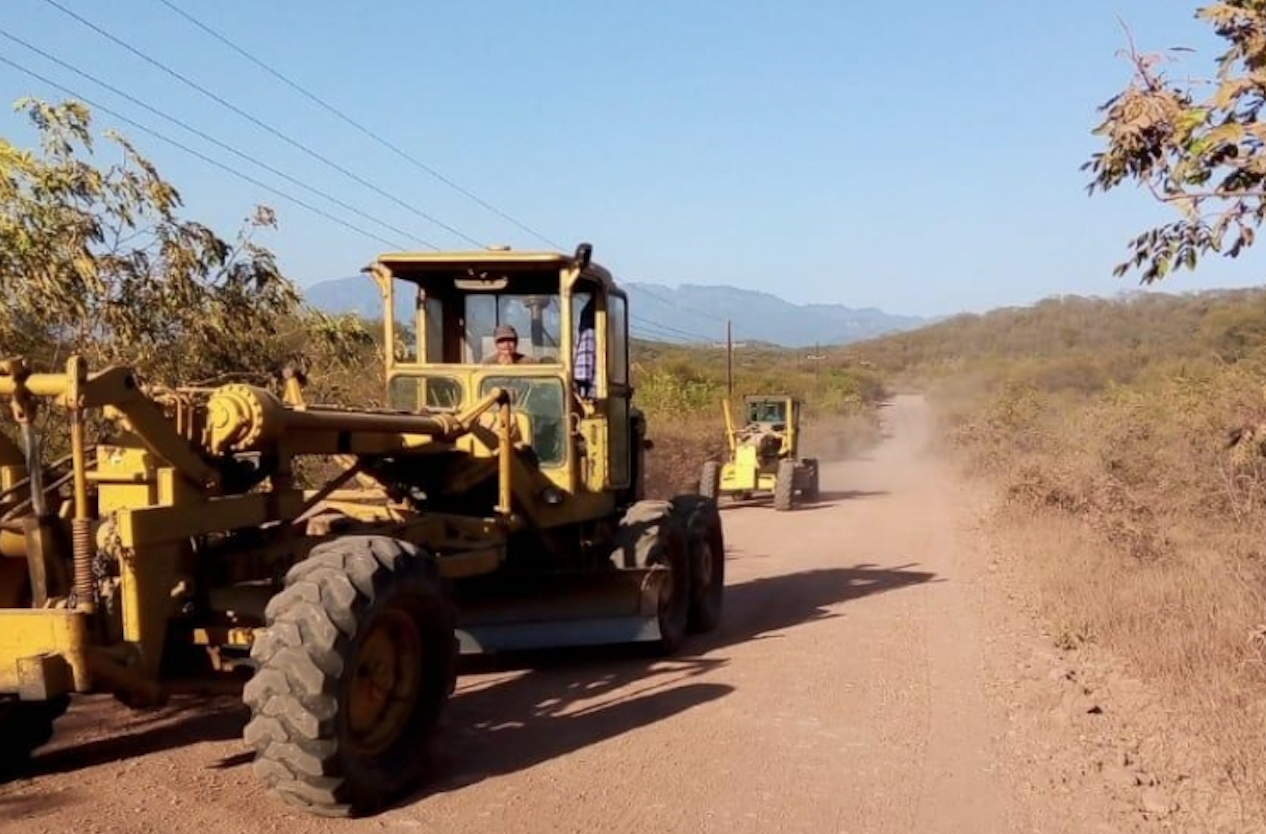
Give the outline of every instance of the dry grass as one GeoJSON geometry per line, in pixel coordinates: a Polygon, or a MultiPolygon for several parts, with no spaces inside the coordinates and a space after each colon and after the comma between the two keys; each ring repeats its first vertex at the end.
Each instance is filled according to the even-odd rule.
{"type": "Polygon", "coordinates": [[[670,419],[649,414],[650,436],[656,445],[647,455],[646,490],[649,498],[668,498],[675,495],[696,490],[702,465],[708,459],[720,459],[725,453],[724,430],[717,419],[700,414],[670,419]]]}
{"type": "Polygon", "coordinates": [[[1251,550],[1252,542],[1226,540],[1203,546],[1191,530],[1184,545],[1162,560],[1144,564],[1109,543],[1075,516],[1056,509],[1037,510],[1014,503],[996,520],[1002,539],[1019,553],[1039,590],[1042,613],[1053,627],[1056,645],[1071,651],[1087,643],[1098,644],[1129,665],[1131,673],[1157,684],[1170,701],[1174,719],[1209,742],[1218,767],[1240,791],[1243,800],[1266,812],[1266,656],[1261,638],[1266,571],[1251,550]]]}
{"type": "Polygon", "coordinates": [[[1062,648],[1073,648],[1086,641],[1100,644],[1171,694],[1194,728],[1217,746],[1221,769],[1266,810],[1266,555],[1266,469],[1260,456],[1237,458],[1227,451],[1227,428],[1264,422],[1266,411],[1255,370],[1233,367],[1212,367],[1198,373],[1155,373],[1135,384],[1088,397],[1042,391],[1034,386],[1011,386],[989,398],[967,388],[942,390],[945,446],[969,473],[997,485],[1008,509],[1001,520],[1022,546],[1062,648]]]}

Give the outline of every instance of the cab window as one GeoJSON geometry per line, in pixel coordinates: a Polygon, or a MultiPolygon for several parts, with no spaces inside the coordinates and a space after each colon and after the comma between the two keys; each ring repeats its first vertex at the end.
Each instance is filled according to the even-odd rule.
{"type": "Polygon", "coordinates": [[[548,378],[527,377],[519,375],[495,375],[484,377],[480,385],[479,398],[485,397],[493,388],[499,387],[510,393],[512,407],[527,415],[531,426],[533,449],[543,466],[556,466],[566,462],[567,424],[566,420],[564,388],[561,380],[552,377],[548,378]]]}
{"type": "Polygon", "coordinates": [[[627,385],[629,368],[628,355],[626,302],[623,297],[613,294],[609,296],[607,316],[608,325],[609,367],[609,380],[613,385],[627,385]]]}
{"type": "Polygon", "coordinates": [[[785,403],[778,401],[774,402],[753,402],[748,404],[748,422],[759,423],[773,423],[785,421],[785,403]]]}
{"type": "Polygon", "coordinates": [[[395,410],[416,412],[426,410],[457,410],[463,405],[463,387],[460,381],[453,377],[437,375],[399,375],[392,378],[388,385],[388,407],[395,410]]]}
{"type": "Polygon", "coordinates": [[[539,363],[553,364],[559,362],[561,338],[559,294],[502,294],[482,293],[465,296],[464,336],[466,361],[476,363],[491,359],[496,353],[494,332],[499,325],[510,325],[518,334],[518,352],[539,363]]]}

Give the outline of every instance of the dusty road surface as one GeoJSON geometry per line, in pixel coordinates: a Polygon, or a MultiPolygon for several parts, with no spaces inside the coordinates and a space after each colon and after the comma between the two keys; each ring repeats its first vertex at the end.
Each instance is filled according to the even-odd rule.
{"type": "Polygon", "coordinates": [[[1071,673],[1014,606],[977,532],[965,492],[923,448],[930,423],[923,400],[907,396],[886,409],[890,437],[864,459],[827,464],[820,503],[780,515],[763,505],[727,507],[728,591],[724,626],[671,661],[652,662],[635,654],[550,658],[526,667],[464,676],[447,715],[439,771],[429,785],[390,810],[366,820],[323,820],[292,811],[259,789],[238,736],[245,717],[235,701],[174,705],[156,714],[131,714],[106,699],[85,700],[60,722],[57,739],[39,758],[37,774],[0,788],[0,832],[327,832],[332,831],[513,832],[813,832],[1114,832],[1173,822],[1173,809],[1150,797],[1153,813],[1116,787],[1069,779],[1102,769],[1077,722],[1112,719],[1098,706],[1059,714],[1060,694],[1071,673]]]}

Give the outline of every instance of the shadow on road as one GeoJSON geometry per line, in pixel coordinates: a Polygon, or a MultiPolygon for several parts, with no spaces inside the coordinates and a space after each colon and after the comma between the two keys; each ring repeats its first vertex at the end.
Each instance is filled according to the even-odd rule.
{"type": "Polygon", "coordinates": [[[97,732],[106,731],[105,737],[50,751],[36,760],[40,771],[78,769],[206,741],[218,741],[238,737],[248,712],[238,696],[219,695],[211,697],[177,696],[162,708],[134,712],[121,707],[109,696],[92,696],[92,700],[75,706],[58,723],[59,732],[71,731],[74,723],[85,722],[97,732]]]}
{"type": "Polygon", "coordinates": [[[124,708],[107,694],[76,698],[69,712],[57,721],[54,744],[36,754],[26,775],[65,773],[146,755],[201,742],[222,741],[239,737],[249,713],[239,697],[221,695],[210,697],[177,696],[172,698],[168,705],[153,710],[133,711],[124,708]],[[90,734],[104,737],[74,742],[74,736],[90,734]]]}
{"type": "MultiPolygon", "coordinates": [[[[762,509],[772,510],[772,499],[753,498],[741,501],[737,500],[729,501],[717,507],[723,513],[755,509],[762,509]]],[[[830,508],[837,505],[833,503],[829,503],[824,499],[811,503],[796,503],[790,512],[804,512],[830,508]]]]}
{"type": "Polygon", "coordinates": [[[819,495],[819,503],[852,500],[863,498],[885,496],[891,494],[886,490],[843,490],[841,491],[822,491],[819,495]]]}
{"type": "Polygon", "coordinates": [[[75,791],[61,791],[51,794],[34,794],[0,795],[0,820],[18,820],[52,812],[76,801],[75,791]]]}
{"type": "Polygon", "coordinates": [[[437,752],[435,777],[412,795],[402,798],[399,805],[409,805],[432,795],[460,789],[492,777],[506,775],[586,749],[724,697],[735,690],[731,685],[695,680],[726,663],[722,660],[687,658],[657,662],[627,656],[580,664],[575,655],[563,662],[557,656],[515,676],[459,690],[451,701],[437,752]]]}
{"type": "MultiPolygon", "coordinates": [[[[401,799],[400,805],[518,771],[588,748],[727,696],[735,687],[705,678],[731,661],[714,653],[727,647],[758,639],[775,639],[779,631],[839,615],[830,609],[840,603],[933,580],[933,575],[906,567],[885,568],[864,564],[756,579],[727,587],[723,623],[713,634],[692,636],[682,656],[664,660],[637,646],[537,652],[466,660],[438,742],[434,775],[419,791],[401,799]]],[[[34,773],[68,772],[206,741],[239,739],[248,713],[237,698],[223,696],[210,699],[189,699],[146,713],[123,713],[110,697],[81,699],[59,727],[59,735],[95,734],[116,725],[118,734],[55,746],[35,759],[34,773]]],[[[243,750],[203,765],[212,768],[231,768],[249,763],[251,756],[243,750]]]]}
{"type": "MultiPolygon", "coordinates": [[[[864,498],[884,496],[890,493],[884,490],[853,490],[831,491],[821,491],[815,501],[805,502],[799,498],[793,506],[791,512],[801,512],[828,508],[837,506],[838,502],[864,498]]],[[[762,495],[745,499],[735,498],[727,498],[717,504],[721,512],[734,512],[757,508],[772,509],[772,496],[762,495]]]]}
{"type": "Polygon", "coordinates": [[[840,616],[830,608],[842,603],[915,585],[939,581],[933,573],[915,570],[913,564],[891,567],[860,564],[849,568],[830,568],[759,578],[726,588],[724,620],[716,632],[696,638],[690,645],[691,651],[708,652],[757,639],[767,639],[777,632],[802,624],[840,616]]]}
{"type": "Polygon", "coordinates": [[[849,568],[834,568],[758,579],[727,587],[723,623],[713,634],[692,636],[680,657],[660,661],[638,646],[542,651],[465,660],[464,671],[512,675],[456,694],[451,704],[439,762],[440,778],[401,804],[416,802],[428,795],[464,787],[490,777],[508,774],[603,742],[726,696],[734,687],[698,679],[729,664],[729,659],[710,655],[731,645],[776,637],[775,632],[836,616],[830,607],[855,599],[935,580],[934,574],[913,570],[911,564],[890,569],[864,564],[849,568]]]}

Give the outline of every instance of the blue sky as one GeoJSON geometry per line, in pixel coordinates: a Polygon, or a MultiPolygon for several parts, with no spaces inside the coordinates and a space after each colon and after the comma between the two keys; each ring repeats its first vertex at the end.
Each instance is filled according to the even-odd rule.
{"type": "MultiPolygon", "coordinates": [[[[771,291],[794,302],[833,302],[924,315],[1024,304],[1058,293],[1109,295],[1136,285],[1110,275],[1133,234],[1169,216],[1132,187],[1089,199],[1080,165],[1095,149],[1096,107],[1129,79],[1118,16],[1130,25],[1142,49],[1193,46],[1192,72],[1206,74],[1221,44],[1181,0],[905,3],[644,0],[639,3],[523,2],[272,2],[170,0],[470,192],[569,249],[580,239],[595,243],[595,258],[630,282],[725,284],[771,291]]],[[[482,242],[536,248],[541,242],[387,150],[243,59],[156,0],[55,0],[411,206],[482,242]]],[[[459,237],[308,157],[39,0],[7,0],[1,28],[413,236],[402,245],[466,246],[459,237]]],[[[257,202],[277,208],[281,228],[264,239],[300,285],[351,274],[387,246],[332,223],[123,125],[185,197],[188,213],[228,234],[257,202]]],[[[400,236],[310,196],[0,37],[1,54],[133,119],[393,240],[400,236]]],[[[1255,252],[1235,262],[1208,260],[1196,274],[1178,273],[1161,287],[1170,291],[1258,284],[1255,252]]],[[[61,99],[60,92],[0,65],[0,90],[10,102],[24,94],[61,99]]],[[[22,118],[5,111],[0,130],[23,145],[34,139],[22,118]]],[[[118,124],[100,113],[98,128],[118,124]]]]}

